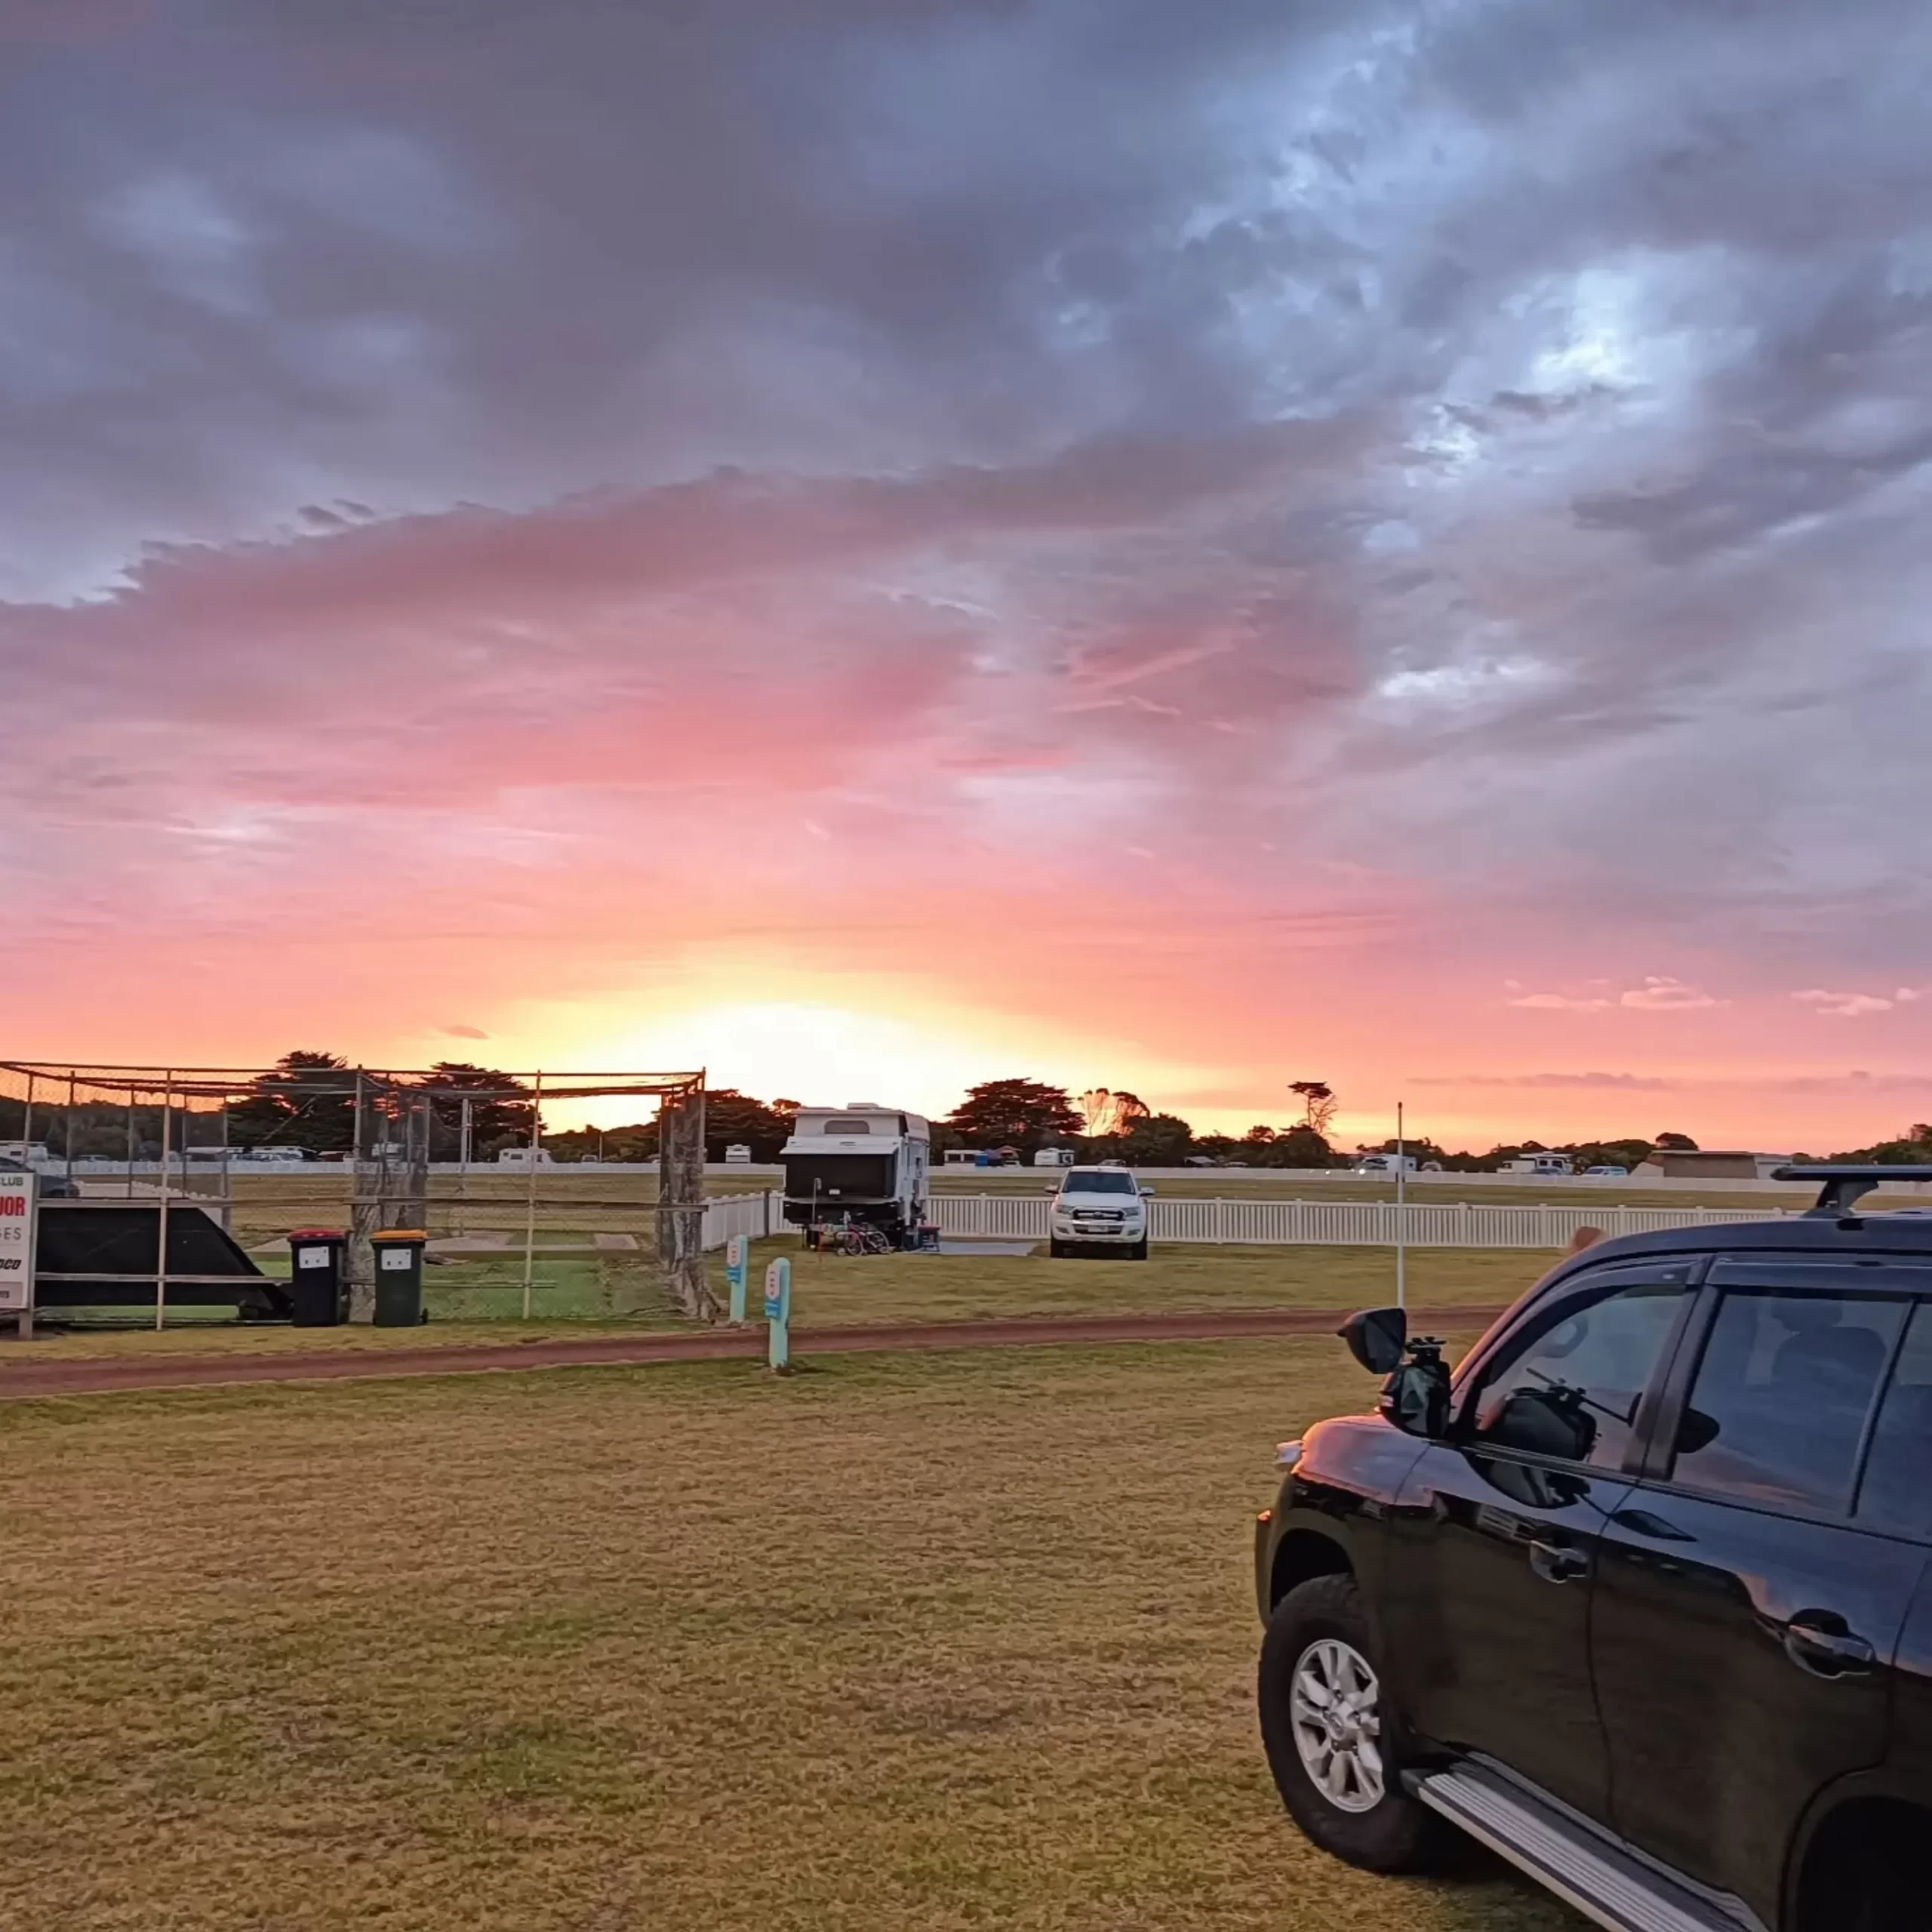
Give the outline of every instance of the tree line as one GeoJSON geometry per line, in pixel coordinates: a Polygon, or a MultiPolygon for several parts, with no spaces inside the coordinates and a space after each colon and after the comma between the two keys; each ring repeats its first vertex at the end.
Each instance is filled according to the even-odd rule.
{"type": "MultiPolygon", "coordinates": [[[[1343,1149],[1331,1137],[1337,1097],[1328,1083],[1312,1080],[1291,1082],[1287,1090],[1303,1103],[1302,1118],[1281,1124],[1256,1124],[1241,1135],[1198,1132],[1180,1115],[1154,1111],[1134,1094],[1099,1088],[1075,1100],[1063,1089],[1023,1079],[1004,1079],[976,1085],[950,1116],[935,1125],[935,1144],[1011,1149],[1024,1158],[1048,1145],[1071,1146],[1081,1159],[1119,1159],[1135,1165],[1172,1167],[1198,1158],[1263,1168],[1312,1168],[1352,1165],[1367,1154],[1398,1151],[1395,1139],[1343,1149]]],[[[1635,1166],[1657,1148],[1696,1151],[1697,1143],[1681,1133],[1663,1132],[1653,1140],[1614,1139],[1551,1146],[1534,1140],[1495,1146],[1484,1153],[1449,1150],[1426,1137],[1405,1140],[1402,1149],[1420,1162],[1434,1162],[1449,1171],[1492,1171],[1520,1155],[1549,1152],[1566,1154],[1578,1168],[1595,1164],[1635,1166]]]]}
{"type": "MultiPolygon", "coordinates": [[[[1081,1093],[1025,1078],[1008,1077],[975,1084],[951,1113],[931,1123],[935,1158],[953,1148],[1012,1151],[1024,1160],[1049,1146],[1070,1149],[1082,1161],[1119,1160],[1134,1166],[1174,1167],[1195,1158],[1260,1168],[1308,1168],[1352,1165],[1366,1154],[1396,1151],[1393,1139],[1343,1150],[1331,1138],[1337,1097],[1329,1083],[1311,1079],[1287,1083],[1300,1114],[1279,1124],[1257,1123],[1240,1135],[1198,1131],[1183,1116],[1154,1109],[1130,1091],[1097,1088],[1081,1093]]],[[[173,1145],[288,1149],[313,1155],[348,1154],[354,1145],[355,1103],[343,1057],[312,1050],[292,1050],[219,1112],[197,1110],[186,1133],[177,1114],[173,1145]]],[[[439,1161],[480,1160],[528,1144],[536,1121],[531,1088],[509,1074],[466,1062],[442,1061],[430,1069],[429,1158],[439,1161]]],[[[32,1109],[32,1132],[56,1154],[154,1159],[162,1145],[160,1106],[83,1100],[71,1106],[42,1100],[32,1109]]],[[[1579,1170],[1592,1165],[1635,1166],[1655,1151],[1696,1151],[1690,1136],[1668,1131],[1652,1137],[1497,1144],[1485,1152],[1449,1150],[1425,1136],[1404,1141],[1407,1154],[1449,1171],[1494,1171],[1515,1156],[1548,1152],[1566,1155],[1579,1170]]],[[[721,1162],[731,1146],[747,1146],[755,1163],[775,1162],[801,1107],[795,1100],[764,1100],[723,1087],[706,1094],[706,1159],[721,1162]]],[[[583,1128],[545,1134],[544,1144],[558,1160],[655,1161],[659,1149],[655,1121],[605,1129],[583,1128]]],[[[1835,1160],[1932,1164],[1932,1123],[1915,1123],[1900,1137],[1823,1157],[1835,1160]]],[[[0,1139],[23,1137],[28,1124],[22,1100],[0,1096],[0,1139]]]]}

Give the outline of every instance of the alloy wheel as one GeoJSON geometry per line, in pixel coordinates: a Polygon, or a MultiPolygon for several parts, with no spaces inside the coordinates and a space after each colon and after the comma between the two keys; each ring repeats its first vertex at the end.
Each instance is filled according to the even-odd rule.
{"type": "Polygon", "coordinates": [[[1379,1684],[1374,1672],[1361,1654],[1342,1640],[1324,1638],[1309,1645],[1295,1666],[1291,1689],[1291,1721],[1303,1767],[1321,1795],[1341,1811],[1360,1814],[1373,1809],[1385,1795],[1384,1771],[1380,1745],[1379,1684]]]}

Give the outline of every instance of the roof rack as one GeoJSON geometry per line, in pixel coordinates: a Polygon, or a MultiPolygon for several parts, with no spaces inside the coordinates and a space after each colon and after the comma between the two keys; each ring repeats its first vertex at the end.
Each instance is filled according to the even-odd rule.
{"type": "Polygon", "coordinates": [[[1780,1181],[1817,1181],[1821,1189],[1815,1205],[1805,1211],[1807,1217],[1837,1218],[1850,1215],[1857,1201],[1876,1188],[1887,1183],[1932,1183],[1932,1164],[1893,1164],[1857,1163],[1810,1163],[1785,1165],[1774,1171],[1770,1178],[1780,1181]]]}

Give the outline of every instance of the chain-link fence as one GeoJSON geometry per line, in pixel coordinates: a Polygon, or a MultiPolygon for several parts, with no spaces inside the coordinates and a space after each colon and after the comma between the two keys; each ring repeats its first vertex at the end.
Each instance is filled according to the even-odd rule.
{"type": "Polygon", "coordinates": [[[44,1249],[36,1297],[43,1313],[79,1321],[139,1311],[156,1323],[236,1304],[219,1278],[225,1271],[286,1277],[291,1232],[328,1227],[349,1233],[352,1319],[367,1318],[374,1288],[371,1235],[387,1228],[426,1232],[426,1303],[435,1315],[457,1318],[708,1318],[716,1313],[705,1278],[703,1073],[518,1074],[466,1069],[408,1072],[346,1067],[319,1055],[297,1055],[269,1069],[179,1069],[0,1062],[0,1163],[29,1167],[40,1177],[45,1210],[72,1238],[55,1246],[82,1265],[57,1268],[44,1249]],[[629,1139],[629,1160],[586,1163],[559,1158],[546,1143],[553,1120],[611,1098],[630,1099],[654,1116],[629,1139]]]}

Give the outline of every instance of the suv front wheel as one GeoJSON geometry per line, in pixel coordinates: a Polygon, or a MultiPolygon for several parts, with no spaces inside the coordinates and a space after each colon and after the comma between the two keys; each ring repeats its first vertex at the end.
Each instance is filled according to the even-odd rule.
{"type": "Polygon", "coordinates": [[[1287,1809],[1304,1833],[1318,1846],[1352,1864],[1383,1872],[1417,1869],[1429,1863],[1440,1849],[1445,1829],[1438,1817],[1405,1793],[1400,1783],[1399,1732],[1383,1697],[1371,1630],[1353,1578],[1327,1574],[1302,1583],[1284,1595],[1271,1616],[1261,1654],[1258,1687],[1262,1735],[1275,1781],[1287,1809]]]}

